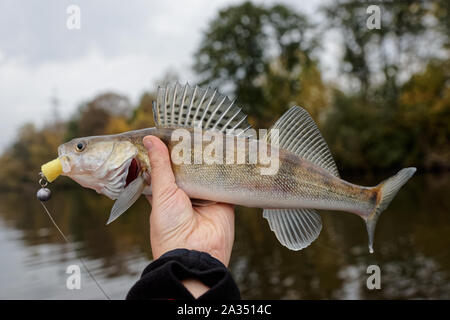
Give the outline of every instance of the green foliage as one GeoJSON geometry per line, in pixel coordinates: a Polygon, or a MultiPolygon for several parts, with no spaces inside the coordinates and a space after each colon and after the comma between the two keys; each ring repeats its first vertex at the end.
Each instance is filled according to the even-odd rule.
{"type": "Polygon", "coordinates": [[[342,39],[343,55],[340,64],[341,75],[338,80],[341,88],[323,82],[319,63],[313,57],[318,45],[316,27],[311,25],[306,17],[282,5],[270,7],[257,5],[247,2],[221,10],[207,30],[197,52],[195,69],[204,82],[217,87],[232,88],[232,92],[247,109],[252,124],[267,128],[291,105],[296,104],[305,107],[319,124],[340,167],[346,170],[385,170],[402,166],[413,165],[427,169],[449,167],[448,118],[449,107],[445,97],[448,87],[446,60],[442,60],[442,55],[449,57],[444,45],[448,42],[448,3],[440,0],[425,2],[417,0],[376,2],[381,8],[381,29],[369,30],[366,25],[368,15],[366,11],[371,1],[347,0],[327,3],[322,9],[326,19],[324,25],[337,31],[342,39]],[[421,101],[413,103],[406,98],[419,91],[427,92],[421,101]],[[430,37],[435,40],[433,50],[423,50],[424,46],[430,45],[430,37]],[[414,74],[412,70],[425,70],[425,74],[414,74]],[[412,79],[403,86],[404,80],[408,75],[412,79]],[[439,55],[441,60],[432,60],[439,55]]]}
{"type": "Polygon", "coordinates": [[[415,157],[421,160],[425,168],[429,169],[446,167],[450,168],[450,60],[445,61],[432,61],[426,68],[424,72],[414,75],[403,87],[399,102],[402,124],[410,129],[410,135],[414,137],[415,144],[411,146],[413,154],[410,160],[411,162],[415,157]]]}
{"type": "Polygon", "coordinates": [[[382,0],[378,1],[340,0],[326,6],[322,10],[326,15],[329,26],[338,30],[343,40],[344,53],[341,66],[341,72],[350,80],[357,80],[361,94],[369,96],[374,85],[383,91],[383,95],[395,99],[399,83],[399,77],[410,71],[413,64],[420,64],[437,54],[437,51],[426,51],[422,50],[424,46],[430,45],[429,38],[437,39],[447,35],[439,33],[439,28],[429,26],[431,22],[444,17],[436,17],[432,14],[437,12],[434,7],[448,1],[436,0],[432,1],[410,0],[400,1],[382,0]],[[368,15],[366,11],[368,6],[374,4],[379,5],[381,12],[381,29],[370,29],[365,26],[368,15]]]}
{"type": "MultiPolygon", "coordinates": [[[[269,119],[268,115],[272,115],[269,98],[264,83],[268,83],[267,77],[271,77],[277,80],[279,74],[285,72],[290,76],[282,77],[284,87],[289,93],[295,91],[297,86],[297,77],[303,64],[309,61],[311,52],[316,48],[316,43],[309,33],[313,27],[306,17],[283,5],[277,5],[269,7],[246,2],[240,5],[232,6],[220,11],[209,27],[204,35],[200,46],[195,55],[195,69],[200,76],[203,84],[224,89],[231,88],[232,94],[239,97],[240,103],[244,106],[244,110],[252,116],[253,123],[261,125],[267,123],[269,119]],[[277,73],[273,72],[274,67],[273,62],[276,61],[277,73]]],[[[283,99],[283,95],[277,95],[283,99]]]]}
{"type": "Polygon", "coordinates": [[[431,61],[423,72],[416,74],[399,89],[399,97],[396,101],[388,100],[392,103],[387,105],[386,100],[368,99],[363,96],[350,96],[338,91],[334,95],[334,102],[326,118],[324,134],[333,152],[341,167],[348,169],[362,169],[366,170],[395,168],[414,165],[425,169],[450,168],[450,76],[449,61],[431,61]]]}
{"type": "Polygon", "coordinates": [[[38,174],[40,166],[55,157],[55,152],[57,148],[63,141],[63,132],[59,124],[50,125],[38,131],[33,124],[26,124],[19,131],[17,139],[4,153],[0,158],[0,178],[2,181],[2,188],[7,188],[22,189],[24,184],[36,184],[38,180],[38,174]]]}
{"type": "Polygon", "coordinates": [[[127,119],[131,108],[128,98],[114,93],[106,93],[99,95],[92,100],[80,106],[76,115],[69,121],[66,139],[69,140],[76,137],[79,137],[105,134],[106,132],[113,133],[108,128],[111,121],[118,121],[127,119]]]}
{"type": "Polygon", "coordinates": [[[6,150],[0,158],[0,178],[3,182],[2,189],[20,189],[27,184],[37,187],[38,177],[41,165],[49,161],[57,156],[57,150],[59,145],[73,138],[87,136],[119,133],[138,128],[151,127],[154,121],[150,118],[152,95],[148,93],[144,94],[139,105],[135,109],[131,106],[127,97],[113,93],[105,93],[97,96],[80,106],[75,114],[66,122],[49,124],[40,129],[36,128],[33,124],[27,124],[22,127],[15,142],[6,150]]]}
{"type": "Polygon", "coordinates": [[[339,92],[335,92],[333,106],[329,109],[323,129],[325,137],[338,163],[338,167],[345,170],[363,170],[367,171],[381,169],[397,168],[402,166],[411,143],[411,135],[399,123],[396,115],[391,116],[386,109],[370,102],[362,96],[349,96],[339,92]]]}
{"type": "Polygon", "coordinates": [[[134,111],[130,121],[130,125],[132,129],[139,129],[146,128],[154,126],[154,123],[152,107],[153,101],[156,101],[156,96],[153,94],[147,92],[142,95],[138,106],[134,111]]]}

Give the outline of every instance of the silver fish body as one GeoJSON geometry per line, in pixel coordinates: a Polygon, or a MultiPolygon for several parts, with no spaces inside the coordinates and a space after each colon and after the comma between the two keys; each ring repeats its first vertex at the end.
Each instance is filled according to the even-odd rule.
{"type": "MultiPolygon", "coordinates": [[[[226,164],[224,159],[222,164],[173,164],[173,169],[177,185],[181,188],[192,198],[202,199],[239,205],[248,207],[269,208],[306,208],[347,211],[363,215],[369,214],[374,208],[376,204],[376,193],[373,189],[352,184],[333,175],[324,169],[307,160],[303,159],[286,149],[279,148],[279,168],[274,175],[264,175],[260,174],[261,165],[248,163],[242,164],[226,164]]],[[[155,129],[150,134],[157,136],[165,142],[171,152],[174,145],[178,143],[171,140],[171,134],[175,129],[155,129]]],[[[249,138],[237,138],[237,140],[248,140],[249,138]]],[[[245,151],[248,160],[248,147],[245,151]]],[[[223,139],[227,139],[224,134],[223,139]]]]}

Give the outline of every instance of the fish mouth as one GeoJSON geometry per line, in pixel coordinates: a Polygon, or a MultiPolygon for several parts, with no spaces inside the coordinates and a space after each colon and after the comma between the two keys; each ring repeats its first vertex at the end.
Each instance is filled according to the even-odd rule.
{"type": "Polygon", "coordinates": [[[125,182],[125,188],[133,181],[138,177],[140,169],[139,162],[135,159],[137,158],[132,158],[132,159],[128,168],[128,170],[125,182]]]}
{"type": "Polygon", "coordinates": [[[66,174],[70,172],[71,168],[70,160],[67,156],[63,155],[58,157],[61,163],[63,174],[66,174]]]}

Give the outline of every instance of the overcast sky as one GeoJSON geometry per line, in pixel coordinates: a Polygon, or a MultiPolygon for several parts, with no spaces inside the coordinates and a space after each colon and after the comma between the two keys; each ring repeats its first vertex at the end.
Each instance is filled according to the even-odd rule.
{"type": "MultiPolygon", "coordinates": [[[[191,70],[193,53],[199,44],[202,34],[219,9],[242,2],[235,0],[217,0],[161,1],[137,0],[124,1],[58,0],[35,1],[1,0],[0,5],[0,125],[1,129],[0,152],[12,141],[18,127],[29,120],[40,125],[52,116],[51,96],[57,96],[60,102],[59,111],[64,118],[73,113],[81,102],[92,98],[98,93],[110,90],[126,95],[135,103],[144,90],[153,90],[155,81],[159,79],[169,70],[173,70],[180,76],[180,80],[193,82],[194,78],[191,70]],[[78,5],[81,11],[81,30],[70,30],[65,26],[69,15],[65,12],[70,4],[78,5]]],[[[255,1],[255,3],[285,3],[311,16],[324,0],[292,1],[255,1]]]]}

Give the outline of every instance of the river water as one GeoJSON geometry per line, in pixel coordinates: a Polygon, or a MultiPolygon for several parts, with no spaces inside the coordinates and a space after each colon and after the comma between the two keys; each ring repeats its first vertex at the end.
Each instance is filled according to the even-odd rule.
{"type": "MultiPolygon", "coordinates": [[[[235,243],[231,259],[230,268],[244,298],[257,299],[450,299],[450,174],[423,174],[419,173],[405,185],[379,220],[375,237],[375,254],[368,254],[366,230],[363,221],[355,215],[338,212],[326,212],[322,214],[323,228],[320,236],[310,247],[298,252],[290,251],[279,244],[262,215],[260,209],[237,208],[235,243]],[[377,265],[381,271],[380,289],[368,290],[366,283],[369,276],[367,269],[369,265],[377,265]]],[[[151,208],[143,197],[129,211],[109,226],[105,225],[112,203],[109,199],[81,187],[63,188],[57,182],[52,184],[53,198],[46,204],[60,227],[71,240],[67,245],[52,224],[32,191],[0,194],[0,299],[105,299],[82,267],[78,257],[82,258],[103,288],[114,299],[123,299],[142,271],[152,258],[149,240],[148,216],[151,208]],[[81,289],[67,290],[67,269],[71,264],[81,267],[81,289]]],[[[346,178],[352,182],[374,184],[390,175],[386,175],[370,179],[346,178]]]]}

